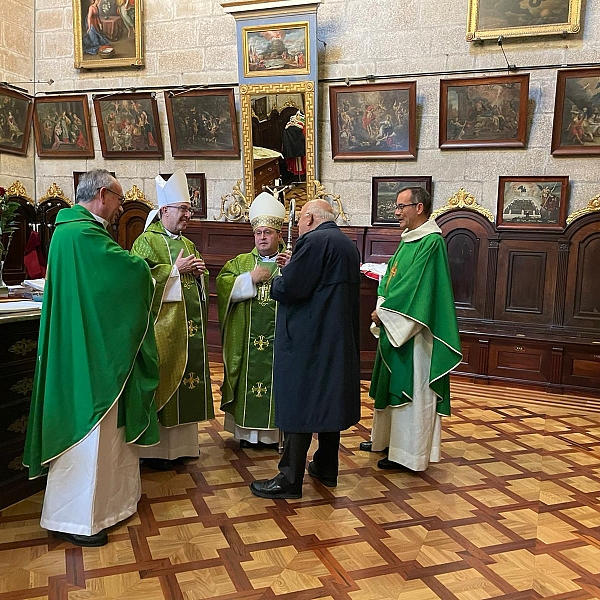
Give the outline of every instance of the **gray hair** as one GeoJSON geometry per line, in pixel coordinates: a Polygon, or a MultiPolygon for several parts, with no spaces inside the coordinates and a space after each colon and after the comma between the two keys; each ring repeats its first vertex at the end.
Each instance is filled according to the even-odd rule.
{"type": "Polygon", "coordinates": [[[314,219],[319,223],[324,222],[335,221],[336,217],[332,207],[326,200],[313,200],[306,203],[307,208],[306,212],[313,215],[314,219]]]}
{"type": "Polygon", "coordinates": [[[116,179],[106,169],[94,169],[82,175],[79,180],[76,192],[76,204],[89,202],[94,199],[99,189],[103,187],[109,187],[116,179]]]}

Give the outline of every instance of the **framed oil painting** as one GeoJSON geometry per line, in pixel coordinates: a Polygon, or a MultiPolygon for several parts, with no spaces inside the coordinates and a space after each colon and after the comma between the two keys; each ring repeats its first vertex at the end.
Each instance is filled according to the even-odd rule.
{"type": "Polygon", "coordinates": [[[440,80],[439,145],[441,149],[462,148],[525,148],[528,104],[529,74],[478,78],[440,80]]]}
{"type": "Polygon", "coordinates": [[[103,158],[133,159],[142,158],[163,158],[163,148],[157,104],[154,94],[142,92],[129,94],[112,94],[94,97],[94,106],[103,158]]]}
{"type": "Polygon", "coordinates": [[[43,157],[66,158],[79,158],[94,157],[94,152],[87,95],[78,95],[76,96],[65,96],[39,97],[35,99],[34,110],[34,131],[38,156],[43,157]]]}
{"type": "Polygon", "coordinates": [[[468,0],[467,33],[466,37],[467,41],[490,39],[496,40],[499,36],[508,37],[519,37],[563,34],[568,33],[578,33],[580,29],[580,17],[582,0],[468,0]]]}
{"type": "Polygon", "coordinates": [[[416,82],[402,82],[400,83],[374,84],[350,86],[333,86],[329,88],[332,146],[332,159],[416,159],[416,82]]]}
{"type": "Polygon", "coordinates": [[[242,40],[242,49],[244,64],[244,76],[249,77],[293,75],[310,75],[309,41],[308,37],[309,25],[307,20],[302,22],[285,23],[243,27],[241,32],[242,40]]]}
{"type": "Polygon", "coordinates": [[[565,227],[568,197],[569,176],[545,176],[541,177],[527,176],[520,177],[499,177],[499,184],[497,218],[497,228],[502,229],[529,229],[562,231],[565,227]]]}
{"type": "MultiPolygon", "coordinates": [[[[204,173],[186,173],[189,195],[192,208],[192,218],[206,218],[207,212],[206,178],[204,173]]],[[[168,180],[173,173],[167,174],[160,174],[163,179],[168,180]]]]}
{"type": "Polygon", "coordinates": [[[398,221],[395,216],[396,200],[398,193],[402,190],[411,187],[421,187],[427,190],[431,195],[432,187],[432,177],[428,176],[409,176],[403,177],[393,176],[391,177],[376,177],[372,178],[372,201],[371,224],[374,226],[398,226],[398,221]]]}
{"type": "Polygon", "coordinates": [[[0,153],[7,153],[25,156],[27,152],[33,108],[33,100],[30,98],[18,92],[0,85],[0,153]]]}
{"type": "Polygon", "coordinates": [[[174,157],[200,157],[209,158],[238,157],[240,152],[233,89],[223,89],[221,90],[205,90],[180,93],[171,91],[165,93],[165,101],[172,153],[174,157]]]}
{"type": "Polygon", "coordinates": [[[75,68],[87,69],[136,66],[144,66],[143,47],[143,35],[142,0],[72,0],[73,18],[75,68]]]}
{"type": "MultiPolygon", "coordinates": [[[[81,176],[85,174],[85,171],[76,171],[74,172],[73,173],[73,179],[74,193],[73,197],[75,201],[76,195],[77,189],[79,182],[81,176]]],[[[117,177],[116,176],[115,172],[110,171],[110,173],[113,177],[117,177]]]]}
{"type": "Polygon", "coordinates": [[[555,156],[600,155],[600,68],[558,71],[551,152],[555,156]]]}

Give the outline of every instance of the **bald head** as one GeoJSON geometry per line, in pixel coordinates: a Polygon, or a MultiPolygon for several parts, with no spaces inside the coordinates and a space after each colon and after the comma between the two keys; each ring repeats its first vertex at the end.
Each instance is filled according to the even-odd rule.
{"type": "Polygon", "coordinates": [[[298,226],[300,235],[302,235],[314,229],[324,222],[335,221],[335,214],[330,204],[326,201],[321,199],[316,199],[308,202],[303,206],[299,216],[298,226]]]}

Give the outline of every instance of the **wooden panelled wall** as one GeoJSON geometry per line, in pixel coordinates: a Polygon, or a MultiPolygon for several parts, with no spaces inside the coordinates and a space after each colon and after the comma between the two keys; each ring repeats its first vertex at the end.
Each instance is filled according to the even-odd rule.
{"type": "MultiPolygon", "coordinates": [[[[477,213],[469,210],[453,210],[436,219],[446,238],[464,356],[456,374],[491,382],[529,384],[559,391],[583,391],[600,395],[600,239],[600,213],[590,214],[575,221],[563,232],[497,231],[491,223],[477,213]]],[[[207,264],[211,279],[208,339],[211,352],[220,352],[220,336],[218,327],[215,278],[224,263],[238,253],[252,250],[253,240],[250,225],[203,221],[190,224],[187,234],[196,244],[207,264]]],[[[343,231],[357,244],[363,262],[387,262],[398,245],[399,228],[359,227],[343,227],[343,231]]],[[[376,341],[369,332],[370,314],[375,305],[377,283],[364,277],[361,287],[361,366],[363,376],[369,379],[376,351],[376,341]]]]}

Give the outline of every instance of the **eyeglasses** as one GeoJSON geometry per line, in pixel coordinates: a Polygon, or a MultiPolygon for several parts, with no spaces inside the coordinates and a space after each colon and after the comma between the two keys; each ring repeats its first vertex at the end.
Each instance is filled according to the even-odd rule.
{"type": "Polygon", "coordinates": [[[170,205],[169,208],[173,208],[178,210],[180,213],[184,214],[189,213],[187,214],[192,214],[192,208],[188,206],[182,205],[170,205]]]}
{"type": "MultiPolygon", "coordinates": [[[[107,190],[107,191],[112,192],[118,199],[121,205],[123,204],[125,200],[125,196],[124,195],[120,195],[116,192],[110,188],[106,187],[103,188],[107,190]]],[[[97,191],[102,189],[102,187],[98,188],[97,187],[97,191]]]]}
{"type": "Polygon", "coordinates": [[[401,213],[403,212],[406,207],[419,205],[421,203],[408,203],[406,204],[396,204],[395,206],[395,210],[401,213]]]}

